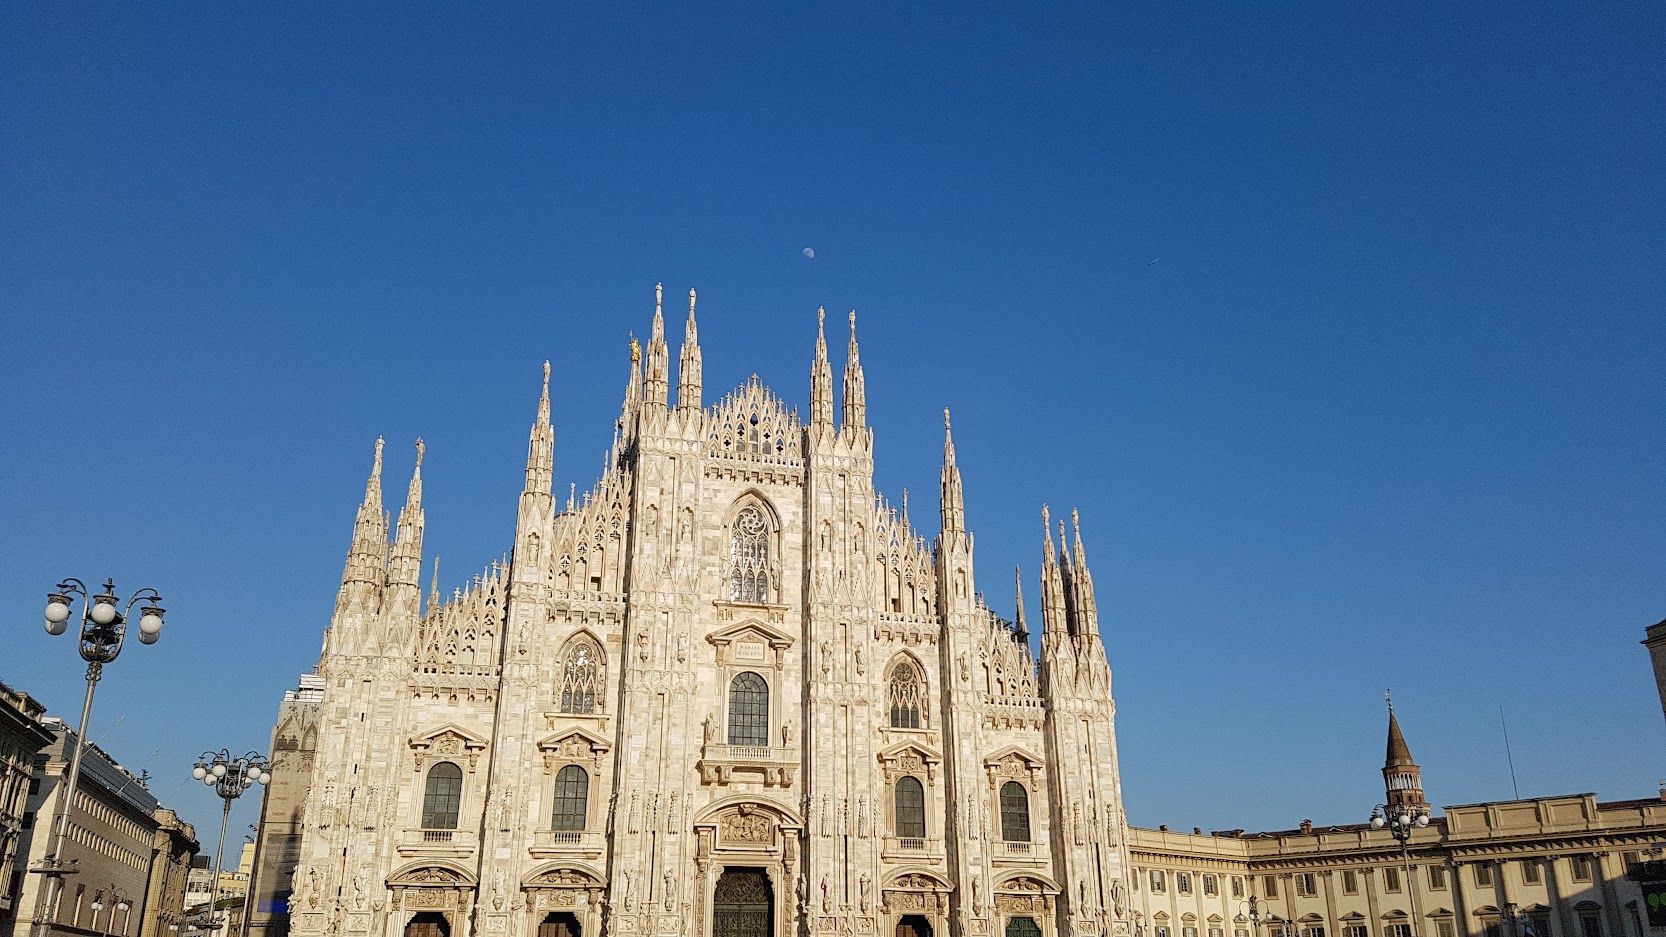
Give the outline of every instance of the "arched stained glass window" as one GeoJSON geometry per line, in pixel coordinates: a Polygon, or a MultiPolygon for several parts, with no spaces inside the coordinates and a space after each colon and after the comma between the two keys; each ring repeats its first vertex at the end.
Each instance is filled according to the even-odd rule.
{"type": "Polygon", "coordinates": [[[589,777],[583,769],[575,765],[567,765],[558,772],[555,780],[552,817],[552,829],[558,831],[576,831],[586,829],[589,777]]]}
{"type": "Polygon", "coordinates": [[[754,603],[767,603],[771,595],[768,556],[769,528],[761,511],[755,507],[746,507],[737,514],[732,528],[731,549],[731,568],[729,578],[729,597],[731,601],[754,603]]]}
{"type": "Polygon", "coordinates": [[[923,681],[918,669],[911,661],[901,660],[894,666],[889,682],[889,696],[890,726],[901,728],[920,728],[923,722],[924,700],[925,696],[923,681]]]}
{"type": "Polygon", "coordinates": [[[423,829],[453,830],[457,828],[460,805],[460,797],[462,782],[462,772],[458,765],[450,762],[439,762],[429,770],[426,781],[422,823],[423,829]]]}
{"type": "Polygon", "coordinates": [[[912,776],[904,776],[897,781],[895,791],[896,830],[899,838],[925,839],[926,834],[925,811],[925,802],[922,783],[912,776]]]}
{"type": "Polygon", "coordinates": [[[1003,840],[1009,842],[1029,842],[1031,838],[1028,795],[1024,785],[1017,781],[1008,781],[1000,788],[1000,809],[1003,840]]]}
{"type": "Polygon", "coordinates": [[[770,744],[769,699],[769,689],[764,679],[756,673],[745,672],[736,676],[731,683],[729,698],[728,727],[728,744],[735,745],[766,747],[770,744]]]}
{"type": "Polygon", "coordinates": [[[571,646],[562,664],[560,703],[560,712],[575,714],[588,714],[594,712],[602,686],[602,673],[599,650],[591,639],[582,638],[571,646]]]}

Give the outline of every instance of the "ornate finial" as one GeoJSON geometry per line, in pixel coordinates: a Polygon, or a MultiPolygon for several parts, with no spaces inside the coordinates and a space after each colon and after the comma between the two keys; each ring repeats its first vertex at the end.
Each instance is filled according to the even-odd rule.
{"type": "Polygon", "coordinates": [[[425,451],[425,444],[422,438],[418,437],[416,441],[416,457],[415,468],[420,469],[425,451]]]}
{"type": "Polygon", "coordinates": [[[950,413],[950,409],[946,406],[943,412],[945,427],[946,430],[951,429],[950,413]]]}
{"type": "Polygon", "coordinates": [[[1385,690],[1385,702],[1390,713],[1393,714],[1393,705],[1392,701],[1391,690],[1385,690]]]}
{"type": "Polygon", "coordinates": [[[1043,520],[1044,530],[1050,538],[1051,532],[1050,510],[1048,505],[1044,503],[1041,510],[1043,520]]]}
{"type": "Polygon", "coordinates": [[[548,358],[543,363],[543,387],[547,393],[551,374],[551,364],[548,358]]]}
{"type": "Polygon", "coordinates": [[[1077,508],[1073,507],[1071,513],[1072,526],[1079,536],[1080,531],[1079,512],[1077,508]]]}
{"type": "Polygon", "coordinates": [[[569,482],[569,497],[567,501],[567,513],[574,512],[576,500],[576,482],[569,482]]]}
{"type": "Polygon", "coordinates": [[[906,520],[908,516],[908,510],[909,490],[905,486],[902,490],[901,505],[901,512],[904,519],[906,520]]]}
{"type": "Polygon", "coordinates": [[[380,435],[376,438],[374,450],[375,449],[374,459],[377,466],[380,466],[382,459],[382,454],[385,443],[384,437],[380,435]]]}
{"type": "Polygon", "coordinates": [[[852,309],[849,313],[849,321],[852,332],[854,334],[856,319],[856,310],[852,309]]]}
{"type": "Polygon", "coordinates": [[[824,326],[826,311],[824,306],[820,306],[817,311],[818,321],[818,330],[824,326]]]}
{"type": "Polygon", "coordinates": [[[663,288],[663,283],[656,283],[655,292],[655,308],[656,316],[660,315],[662,310],[663,288]]]}
{"type": "Polygon", "coordinates": [[[695,312],[696,302],[697,297],[695,289],[691,288],[689,291],[689,309],[690,317],[692,318],[695,312]]]}
{"type": "Polygon", "coordinates": [[[641,357],[641,347],[637,338],[631,332],[629,341],[630,353],[630,359],[633,364],[638,363],[641,357]]]}

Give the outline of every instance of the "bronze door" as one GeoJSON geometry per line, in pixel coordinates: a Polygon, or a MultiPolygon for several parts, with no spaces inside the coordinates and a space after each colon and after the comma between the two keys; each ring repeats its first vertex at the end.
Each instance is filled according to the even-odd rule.
{"type": "Polygon", "coordinates": [[[771,937],[773,929],[772,911],[773,894],[768,877],[761,869],[730,869],[721,875],[716,886],[713,902],[713,937],[771,937]]]}

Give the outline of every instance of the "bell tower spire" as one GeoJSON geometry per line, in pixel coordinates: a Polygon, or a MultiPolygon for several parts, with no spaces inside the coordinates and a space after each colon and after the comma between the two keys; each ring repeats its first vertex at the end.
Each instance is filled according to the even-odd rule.
{"type": "Polygon", "coordinates": [[[663,296],[663,284],[655,284],[655,308],[647,351],[644,392],[644,403],[661,408],[666,407],[668,390],[668,352],[665,340],[662,304],[663,296]]]}
{"type": "Polygon", "coordinates": [[[1389,807],[1403,807],[1426,810],[1429,806],[1422,787],[1420,767],[1414,762],[1396,715],[1390,696],[1385,693],[1388,711],[1388,725],[1385,763],[1382,770],[1389,807]]]}
{"type": "Polygon", "coordinates": [[[811,368],[811,427],[831,430],[833,425],[832,385],[825,333],[825,306],[817,309],[818,328],[815,357],[811,368]]]}
{"type": "Polygon", "coordinates": [[[849,314],[850,332],[843,386],[843,429],[866,428],[865,379],[860,361],[858,343],[856,335],[856,312],[853,308],[849,314]]]}
{"type": "Polygon", "coordinates": [[[698,411],[701,407],[702,381],[702,357],[699,345],[695,312],[696,292],[692,287],[689,291],[689,309],[685,327],[685,333],[680,353],[678,394],[676,407],[680,411],[698,411]]]}

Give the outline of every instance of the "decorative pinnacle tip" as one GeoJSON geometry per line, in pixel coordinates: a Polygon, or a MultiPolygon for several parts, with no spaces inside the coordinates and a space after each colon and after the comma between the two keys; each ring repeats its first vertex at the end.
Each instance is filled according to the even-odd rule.
{"type": "Polygon", "coordinates": [[[1044,523],[1044,527],[1047,528],[1049,535],[1050,533],[1050,510],[1048,505],[1044,503],[1041,509],[1041,513],[1044,523]]]}
{"type": "Polygon", "coordinates": [[[420,469],[425,451],[425,444],[422,438],[418,437],[415,444],[416,450],[416,457],[415,468],[420,469]]]}
{"type": "Polygon", "coordinates": [[[1073,507],[1071,511],[1072,524],[1079,534],[1080,525],[1079,518],[1079,513],[1078,509],[1073,507]]]}
{"type": "Polygon", "coordinates": [[[824,324],[826,313],[825,306],[820,306],[817,311],[818,321],[818,327],[820,327],[824,324]]]}
{"type": "Polygon", "coordinates": [[[852,309],[849,313],[849,320],[852,331],[854,332],[856,321],[856,310],[852,309]]]}
{"type": "Polygon", "coordinates": [[[543,379],[544,385],[547,391],[551,373],[551,363],[549,359],[546,359],[543,363],[543,379]]]}
{"type": "Polygon", "coordinates": [[[950,411],[949,407],[945,407],[943,412],[945,427],[946,430],[951,428],[950,411]]]}

